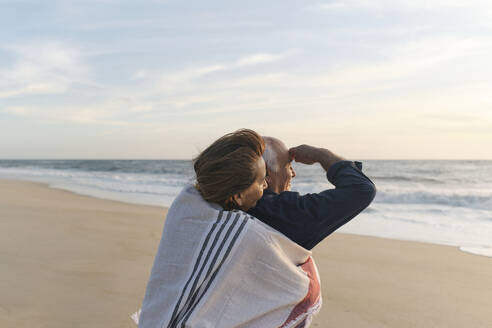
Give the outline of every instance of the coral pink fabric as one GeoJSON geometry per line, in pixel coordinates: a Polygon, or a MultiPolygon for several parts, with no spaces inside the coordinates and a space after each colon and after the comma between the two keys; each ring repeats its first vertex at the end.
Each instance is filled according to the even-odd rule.
{"type": "MultiPolygon", "coordinates": [[[[297,304],[294,308],[286,321],[282,325],[280,328],[286,327],[291,321],[296,320],[300,316],[308,312],[309,309],[316,304],[319,300],[321,295],[319,278],[317,272],[313,259],[310,256],[307,261],[300,265],[300,266],[310,279],[309,286],[307,294],[302,301],[297,304]]],[[[299,328],[304,327],[305,321],[304,319],[296,328],[299,327],[299,328]]]]}

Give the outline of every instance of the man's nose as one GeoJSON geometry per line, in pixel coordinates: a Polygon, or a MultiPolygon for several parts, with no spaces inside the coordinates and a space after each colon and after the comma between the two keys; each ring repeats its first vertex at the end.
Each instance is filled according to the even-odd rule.
{"type": "Polygon", "coordinates": [[[292,178],[296,176],[296,172],[295,172],[294,168],[291,168],[291,176],[292,178]]]}
{"type": "Polygon", "coordinates": [[[264,179],[263,189],[267,189],[268,185],[268,182],[265,180],[264,179]]]}

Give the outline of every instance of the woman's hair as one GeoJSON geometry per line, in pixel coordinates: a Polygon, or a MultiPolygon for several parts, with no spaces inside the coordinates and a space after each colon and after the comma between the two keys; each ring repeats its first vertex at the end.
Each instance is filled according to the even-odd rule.
{"type": "Polygon", "coordinates": [[[203,198],[207,201],[217,203],[227,210],[237,208],[237,205],[231,200],[231,196],[243,191],[253,184],[256,178],[257,170],[257,162],[264,152],[265,146],[264,142],[261,136],[254,131],[249,129],[241,129],[231,133],[227,134],[217,140],[198,155],[193,161],[194,168],[197,182],[196,186],[203,198]]]}

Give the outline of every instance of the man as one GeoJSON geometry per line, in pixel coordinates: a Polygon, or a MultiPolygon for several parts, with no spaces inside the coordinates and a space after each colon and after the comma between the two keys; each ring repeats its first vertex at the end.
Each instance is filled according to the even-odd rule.
{"type": "Polygon", "coordinates": [[[268,187],[264,192],[263,196],[257,203],[256,207],[247,211],[254,216],[283,234],[304,248],[310,250],[326,237],[356,216],[371,203],[375,196],[376,188],[370,179],[362,173],[362,163],[358,162],[347,161],[328,150],[307,145],[301,145],[288,150],[281,140],[270,137],[264,137],[266,148],[263,156],[267,167],[267,179],[268,187]],[[319,163],[326,172],[327,178],[336,188],[315,193],[303,195],[291,191],[291,179],[297,175],[291,165],[291,160],[308,165],[319,163]]]}
{"type": "MultiPolygon", "coordinates": [[[[266,165],[268,186],[254,208],[248,212],[305,249],[310,250],[326,237],[358,214],[372,202],[376,191],[374,184],[361,171],[362,163],[347,161],[328,150],[307,145],[301,145],[288,150],[280,140],[269,137],[264,137],[265,145],[265,151],[263,155],[266,165]],[[291,160],[308,165],[319,163],[326,172],[327,179],[336,187],[322,192],[303,195],[291,191],[291,180],[297,175],[291,165],[291,160]]],[[[291,316],[301,313],[305,314],[304,321],[295,327],[308,327],[312,317],[321,308],[321,290],[316,265],[310,255],[304,262],[299,262],[299,266],[309,279],[309,284],[305,296],[296,303],[292,311],[291,316]]]]}

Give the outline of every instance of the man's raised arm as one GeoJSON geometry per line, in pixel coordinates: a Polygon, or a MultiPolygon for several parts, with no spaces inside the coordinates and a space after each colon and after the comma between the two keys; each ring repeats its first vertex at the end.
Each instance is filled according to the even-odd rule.
{"type": "Polygon", "coordinates": [[[285,191],[280,193],[266,192],[255,208],[249,212],[282,233],[303,247],[311,249],[334,231],[352,219],[370,204],[375,197],[376,189],[372,181],[362,173],[362,163],[344,160],[327,149],[304,145],[289,149],[289,156],[297,162],[310,165],[318,162],[325,169],[328,180],[334,185],[336,189],[329,189],[316,193],[301,195],[296,192],[285,191]]]}

